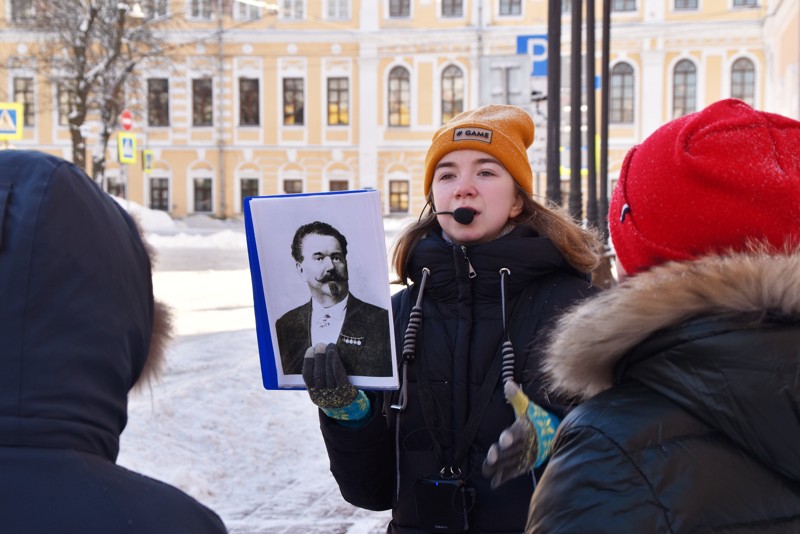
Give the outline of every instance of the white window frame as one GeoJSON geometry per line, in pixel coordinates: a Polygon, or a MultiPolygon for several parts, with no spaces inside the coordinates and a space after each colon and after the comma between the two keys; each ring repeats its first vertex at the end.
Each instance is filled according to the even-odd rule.
{"type": "Polygon", "coordinates": [[[505,14],[501,13],[500,8],[500,0],[498,0],[495,5],[496,5],[495,15],[498,19],[503,20],[515,20],[523,18],[525,14],[525,6],[526,2],[523,0],[519,0],[520,6],[520,14],[505,14]]]}
{"type": "Polygon", "coordinates": [[[390,10],[390,4],[391,0],[383,0],[384,4],[384,18],[387,20],[408,20],[413,18],[414,12],[414,0],[409,0],[409,12],[407,16],[392,16],[390,10]]]}
{"type": "Polygon", "coordinates": [[[323,7],[323,15],[326,20],[350,20],[352,11],[351,0],[325,0],[323,7]]]}
{"type": "Polygon", "coordinates": [[[215,14],[215,0],[187,0],[185,13],[188,20],[195,21],[205,21],[214,20],[215,14]],[[207,1],[209,10],[206,17],[202,11],[203,3],[207,1]],[[195,16],[192,12],[195,2],[198,6],[198,10],[199,14],[195,16]]]}
{"type": "Polygon", "coordinates": [[[234,1],[233,12],[233,16],[234,20],[242,21],[253,20],[259,20],[262,16],[262,8],[256,4],[240,1],[234,1]]]}
{"type": "Polygon", "coordinates": [[[187,175],[187,192],[191,193],[187,197],[187,213],[192,213],[213,214],[215,209],[216,203],[217,180],[215,170],[205,169],[195,169],[188,172],[187,175]],[[202,178],[208,178],[211,177],[211,207],[210,211],[195,211],[195,179],[202,178]]]}
{"type": "Polygon", "coordinates": [[[463,20],[466,16],[466,0],[461,0],[461,15],[445,15],[443,11],[444,11],[444,0],[437,0],[437,15],[440,20],[449,21],[454,21],[463,20]]]}
{"type": "Polygon", "coordinates": [[[279,9],[279,19],[287,21],[300,21],[305,20],[307,13],[305,0],[280,0],[279,9]]]}
{"type": "Polygon", "coordinates": [[[145,174],[145,180],[144,178],[145,187],[143,203],[147,206],[148,209],[153,209],[150,204],[151,196],[151,183],[153,179],[167,179],[167,208],[166,213],[172,213],[173,183],[172,175],[168,172],[165,172],[161,169],[149,173],[145,174]]]}

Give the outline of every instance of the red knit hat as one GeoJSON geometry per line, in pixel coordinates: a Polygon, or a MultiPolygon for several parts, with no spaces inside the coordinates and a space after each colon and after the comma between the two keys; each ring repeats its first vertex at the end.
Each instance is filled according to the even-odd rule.
{"type": "Polygon", "coordinates": [[[475,150],[487,153],[498,160],[525,191],[530,194],[532,190],[532,173],[526,149],[534,142],[534,124],[529,114],[520,107],[508,105],[496,105],[492,104],[461,113],[442,126],[435,134],[425,159],[424,193],[427,198],[429,194],[436,164],[448,153],[459,150],[475,150]]]}
{"type": "Polygon", "coordinates": [[[750,240],[767,241],[779,250],[787,240],[800,241],[800,122],[779,115],[756,111],[740,100],[728,99],[714,103],[703,110],[674,120],[661,127],[627,154],[609,206],[610,233],[618,258],[627,273],[633,274],[670,260],[690,260],[700,256],[732,250],[744,250],[750,240]]]}

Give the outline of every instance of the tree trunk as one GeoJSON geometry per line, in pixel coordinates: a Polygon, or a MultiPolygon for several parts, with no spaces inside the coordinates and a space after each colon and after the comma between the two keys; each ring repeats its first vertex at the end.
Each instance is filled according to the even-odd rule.
{"type": "Polygon", "coordinates": [[[70,121],[70,132],[72,148],[72,160],[74,164],[88,173],[89,170],[87,164],[85,140],[81,132],[81,124],[75,124],[70,121]]]}

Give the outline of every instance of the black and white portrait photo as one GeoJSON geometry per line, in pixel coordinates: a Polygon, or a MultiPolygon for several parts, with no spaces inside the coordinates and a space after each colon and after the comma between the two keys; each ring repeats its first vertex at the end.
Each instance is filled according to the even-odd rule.
{"type": "MultiPolygon", "coordinates": [[[[380,389],[396,387],[397,381],[386,250],[378,194],[373,191],[347,193],[250,198],[249,208],[269,330],[270,344],[278,387],[303,387],[302,372],[304,356],[308,348],[319,343],[336,345],[344,367],[353,384],[360,387],[380,389]]],[[[262,366],[272,363],[262,355],[262,366]]]]}

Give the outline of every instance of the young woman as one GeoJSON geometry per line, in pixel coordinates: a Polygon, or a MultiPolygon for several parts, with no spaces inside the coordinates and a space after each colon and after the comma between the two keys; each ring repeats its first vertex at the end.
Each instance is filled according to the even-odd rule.
{"type": "Polygon", "coordinates": [[[534,126],[526,111],[516,107],[491,105],[460,114],[436,132],[425,162],[424,192],[432,208],[399,237],[394,254],[394,267],[402,283],[412,283],[392,297],[398,351],[402,354],[402,390],[381,394],[354,390],[338,372],[337,356],[331,347],[312,347],[307,353],[304,375],[313,401],[322,407],[321,424],[334,475],[345,499],[357,506],[374,510],[393,509],[389,532],[419,532],[433,530],[473,532],[522,532],[528,504],[534,485],[530,468],[542,465],[564,407],[542,395],[538,369],[538,346],[548,325],[565,309],[592,292],[589,274],[598,262],[596,238],[561,211],[540,205],[531,198],[532,175],[526,152],[533,139],[534,126]],[[508,426],[512,428],[490,455],[485,476],[481,472],[489,450],[508,426]],[[511,397],[517,393],[514,410],[507,402],[503,384],[511,397]],[[323,365],[333,370],[326,378],[319,371],[323,365]]]}

